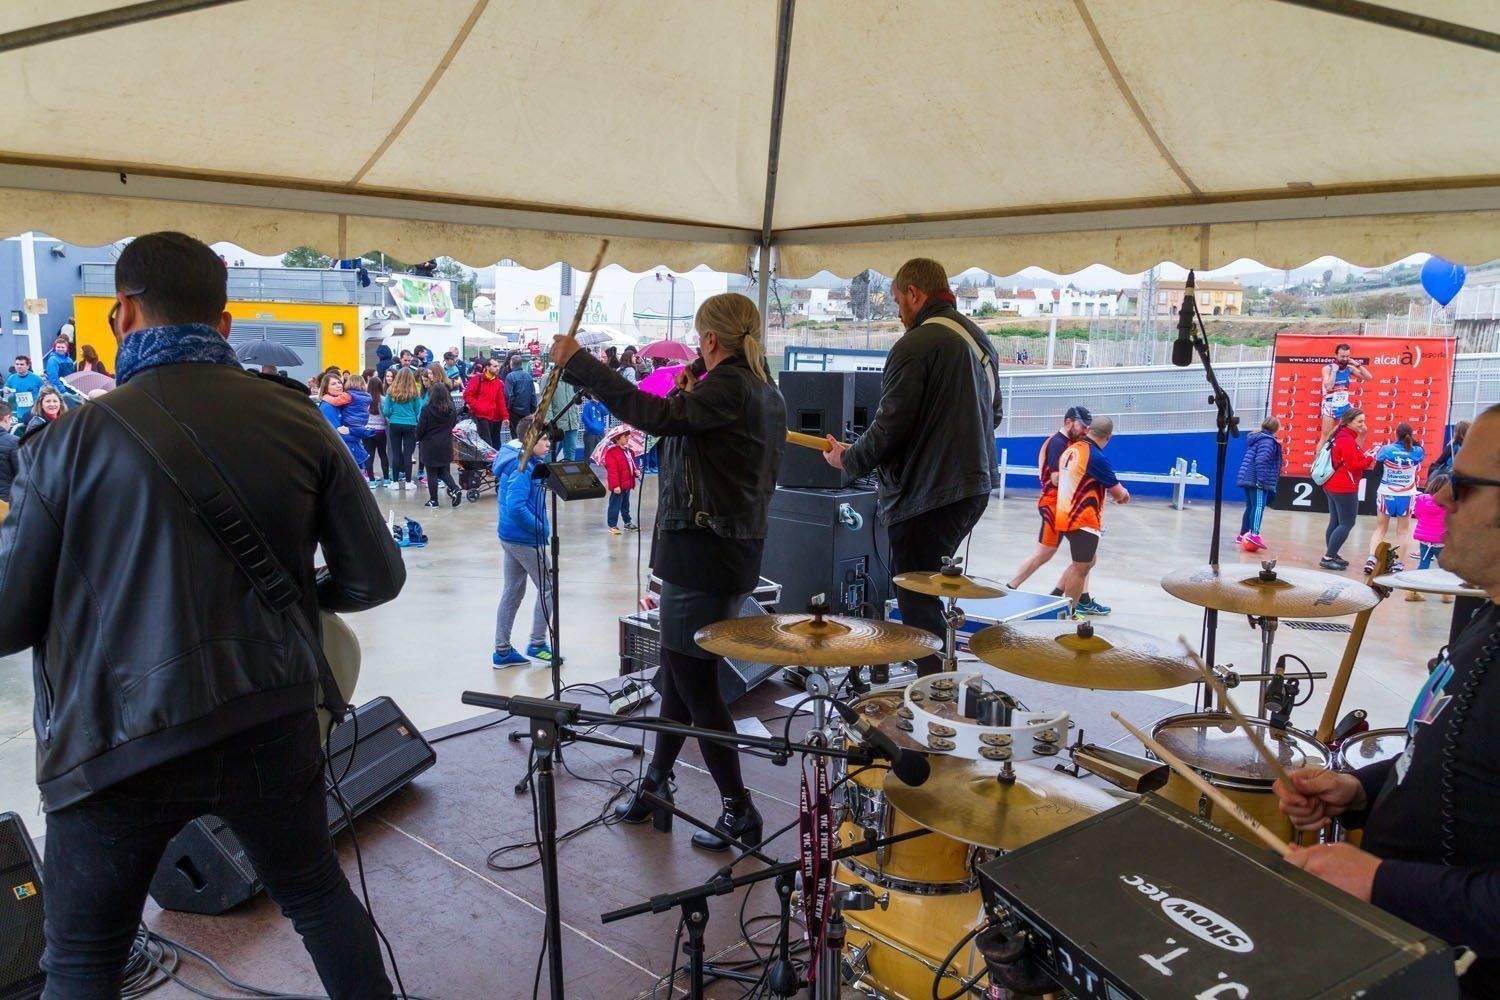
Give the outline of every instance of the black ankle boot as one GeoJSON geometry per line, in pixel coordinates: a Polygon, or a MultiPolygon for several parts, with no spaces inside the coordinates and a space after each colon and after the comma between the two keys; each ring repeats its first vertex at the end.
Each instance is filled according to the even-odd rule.
{"type": "Polygon", "coordinates": [[[640,793],[647,790],[669,803],[673,801],[672,772],[660,772],[654,768],[648,768],[641,780],[636,792],[625,802],[616,807],[615,815],[619,821],[632,824],[644,823],[649,817],[655,830],[665,832],[671,829],[673,815],[670,810],[653,804],[640,793]]]}
{"type": "Polygon", "coordinates": [[[715,832],[701,831],[693,835],[692,842],[695,847],[714,852],[724,852],[732,846],[732,839],[754,848],[760,844],[763,832],[762,817],[751,800],[748,791],[737,796],[723,798],[724,809],[715,826],[715,832]]]}

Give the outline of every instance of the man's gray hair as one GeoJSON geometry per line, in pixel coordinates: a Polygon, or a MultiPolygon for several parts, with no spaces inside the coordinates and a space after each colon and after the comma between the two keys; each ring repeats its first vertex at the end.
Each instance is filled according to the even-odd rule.
{"type": "Polygon", "coordinates": [[[1086,433],[1091,437],[1102,441],[1111,438],[1114,431],[1114,425],[1112,419],[1107,416],[1095,416],[1086,433]]]}

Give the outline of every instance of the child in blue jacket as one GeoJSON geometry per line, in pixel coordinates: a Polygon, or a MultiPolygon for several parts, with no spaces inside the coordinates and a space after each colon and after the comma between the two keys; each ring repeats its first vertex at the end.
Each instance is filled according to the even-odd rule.
{"type": "Polygon", "coordinates": [[[1237,484],[1245,491],[1246,503],[1240,533],[1235,540],[1243,549],[1254,552],[1267,547],[1260,534],[1264,509],[1275,494],[1283,466],[1283,449],[1275,435],[1279,428],[1278,418],[1268,416],[1263,422],[1261,430],[1248,435],[1244,457],[1238,471],[1237,484]]]}
{"type": "Polygon", "coordinates": [[[531,473],[550,451],[551,441],[544,433],[532,449],[532,458],[523,472],[519,467],[522,442],[534,418],[528,416],[517,422],[515,436],[500,448],[491,466],[497,482],[498,518],[497,531],[502,551],[503,585],[497,613],[493,664],[496,668],[528,663],[530,658],[550,663],[554,656],[546,638],[552,602],[545,552],[550,536],[542,484],[531,473]],[[538,590],[530,640],[524,656],[510,644],[511,632],[529,577],[538,590]]]}

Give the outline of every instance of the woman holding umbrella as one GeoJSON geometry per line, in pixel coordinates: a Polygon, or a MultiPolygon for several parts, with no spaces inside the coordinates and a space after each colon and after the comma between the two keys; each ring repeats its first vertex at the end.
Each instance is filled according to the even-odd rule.
{"type": "MultiPolygon", "coordinates": [[[[660,601],[662,715],[677,721],[732,732],[734,723],[718,684],[718,659],[697,645],[693,636],[703,626],[733,617],[758,582],[770,499],[774,492],[785,435],[785,406],[766,370],[759,312],[749,298],[729,292],[708,298],[694,317],[701,339],[702,381],[683,378],[682,389],[662,399],[641,391],[592,356],[570,337],[557,337],[550,356],[622,421],[663,437],[660,490],[651,565],[663,582],[660,601]]],[[[715,831],[696,834],[692,843],[705,850],[726,851],[732,839],[754,845],[761,840],[762,822],[742,778],[738,753],[724,746],[703,743],[701,750],[724,803],[715,831]]],[[[671,771],[684,740],[662,733],[640,789],[671,799],[671,771]]],[[[638,794],[617,812],[622,821],[640,824],[650,818],[658,830],[669,830],[672,812],[656,809],[638,794]]]]}

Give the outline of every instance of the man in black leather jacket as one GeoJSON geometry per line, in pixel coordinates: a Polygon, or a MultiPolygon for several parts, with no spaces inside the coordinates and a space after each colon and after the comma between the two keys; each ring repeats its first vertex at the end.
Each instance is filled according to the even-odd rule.
{"type": "Polygon", "coordinates": [[[92,403],[71,411],[21,445],[10,514],[0,532],[0,655],[33,648],[38,781],[47,815],[44,971],[47,998],[115,997],[150,881],[165,845],[184,823],[203,813],[218,814],[235,830],[264,884],[298,928],[331,997],[391,997],[373,927],[341,873],[328,830],[317,716],[317,660],[286,615],[271,609],[127,426],[164,412],[181,424],[218,468],[301,593],[300,609],[314,623],[320,610],[357,611],[394,599],[406,579],[401,558],[357,467],[297,382],[244,372],[229,347],[224,264],[207,246],[179,233],[156,233],[132,241],[117,260],[118,387],[106,399],[115,415],[92,403]],[[313,555],[319,545],[328,567],[314,578],[313,555]]]}
{"type": "MultiPolygon", "coordinates": [[[[875,470],[880,482],[880,512],[888,527],[892,573],[938,570],[978,522],[987,504],[995,468],[994,431],[1003,413],[997,382],[997,354],[988,337],[957,310],[944,268],[934,260],[919,258],[904,263],[890,288],[907,331],[890,350],[883,376],[881,404],[870,427],[850,446],[831,437],[827,461],[853,479],[875,470]]],[[[897,588],[896,595],[904,623],[944,635],[940,600],[897,588]]],[[[919,674],[939,671],[940,658],[933,656],[918,661],[919,674]]]]}

